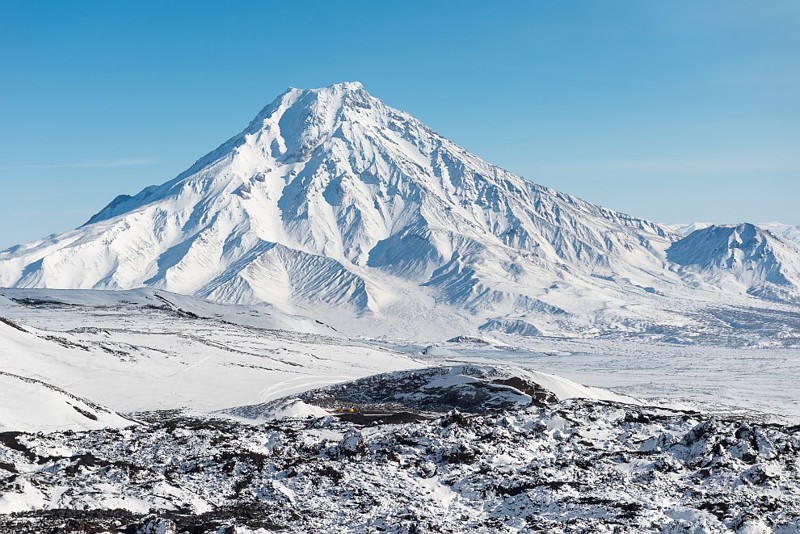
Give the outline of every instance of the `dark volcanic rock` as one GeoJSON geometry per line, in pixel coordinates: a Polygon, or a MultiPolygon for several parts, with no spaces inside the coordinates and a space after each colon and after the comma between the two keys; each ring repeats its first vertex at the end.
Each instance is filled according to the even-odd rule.
{"type": "MultiPolygon", "coordinates": [[[[288,419],[257,425],[161,414],[136,428],[42,435],[13,433],[0,440],[0,459],[9,475],[0,482],[0,503],[9,514],[0,516],[0,532],[235,532],[283,530],[301,532],[337,531],[446,532],[570,531],[575,532],[796,532],[800,521],[800,434],[791,428],[741,419],[704,418],[699,414],[584,400],[563,401],[554,405],[536,406],[526,402],[507,410],[486,410],[482,413],[447,412],[432,419],[365,427],[342,418],[288,419]]],[[[410,383],[420,384],[420,376],[412,375],[395,386],[382,380],[359,382],[357,387],[328,388],[306,397],[378,403],[404,399],[410,383]]],[[[470,408],[472,400],[500,390],[478,389],[472,397],[458,395],[438,404],[428,394],[411,399],[418,408],[440,408],[453,399],[470,408]]],[[[447,373],[425,376],[422,384],[471,383],[447,373]]]]}

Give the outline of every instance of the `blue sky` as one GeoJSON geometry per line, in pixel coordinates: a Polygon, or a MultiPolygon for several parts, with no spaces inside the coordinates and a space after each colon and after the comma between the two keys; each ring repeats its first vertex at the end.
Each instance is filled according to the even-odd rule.
{"type": "Polygon", "coordinates": [[[61,2],[4,0],[0,7],[0,248],[78,226],[116,195],[168,180],[246,125],[258,110],[289,86],[318,87],[345,80],[360,80],[373,95],[420,118],[435,130],[482,157],[533,180],[625,212],[665,222],[800,221],[800,1],[553,2],[549,1],[492,2],[287,2],[61,2]]]}

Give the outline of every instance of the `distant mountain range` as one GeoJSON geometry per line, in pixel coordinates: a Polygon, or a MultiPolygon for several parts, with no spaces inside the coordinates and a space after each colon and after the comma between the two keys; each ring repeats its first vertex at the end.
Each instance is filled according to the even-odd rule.
{"type": "Polygon", "coordinates": [[[289,89],[260,112],[246,128],[166,184],[149,187],[133,196],[121,195],[77,229],[0,252],[0,285],[8,287],[123,289],[147,286],[228,303],[256,305],[267,303],[287,313],[309,315],[352,333],[431,338],[461,334],[572,335],[647,334],[686,341],[721,329],[718,310],[767,310],[787,318],[781,336],[798,336],[796,325],[800,299],[800,230],[794,226],[766,225],[670,227],[606,209],[524,179],[484,161],[436,133],[421,122],[371,96],[359,83],[343,83],[316,90],[289,89]]]}

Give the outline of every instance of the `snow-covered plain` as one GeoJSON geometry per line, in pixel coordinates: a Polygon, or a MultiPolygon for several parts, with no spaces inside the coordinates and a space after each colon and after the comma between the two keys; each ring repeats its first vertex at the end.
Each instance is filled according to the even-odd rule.
{"type": "Polygon", "coordinates": [[[527,338],[512,346],[505,345],[497,346],[462,343],[439,345],[452,354],[451,361],[486,362],[504,362],[555,374],[580,383],[593,385],[633,396],[649,403],[728,414],[760,414],[772,420],[800,425],[800,349],[737,347],[720,347],[696,345],[680,345],[629,340],[599,340],[533,339],[527,338]]]}

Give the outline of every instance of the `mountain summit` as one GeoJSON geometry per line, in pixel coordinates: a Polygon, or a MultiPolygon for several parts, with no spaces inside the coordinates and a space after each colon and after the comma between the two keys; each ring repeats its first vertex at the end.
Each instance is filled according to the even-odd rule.
{"type": "Polygon", "coordinates": [[[669,261],[666,250],[680,237],[664,226],[609,210],[533,183],[486,162],[439,135],[419,121],[371,96],[360,83],[352,82],[308,90],[290,88],[262,110],[246,128],[167,183],[115,199],[79,229],[0,252],[0,286],[115,289],[149,286],[230,303],[249,304],[267,303],[290,312],[307,313],[341,325],[345,317],[380,318],[387,324],[456,331],[475,327],[516,333],[598,328],[598,311],[603,311],[603,326],[635,324],[630,303],[639,299],[656,308],[651,299],[667,293],[683,299],[694,289],[683,282],[682,266],[669,261]]]}

